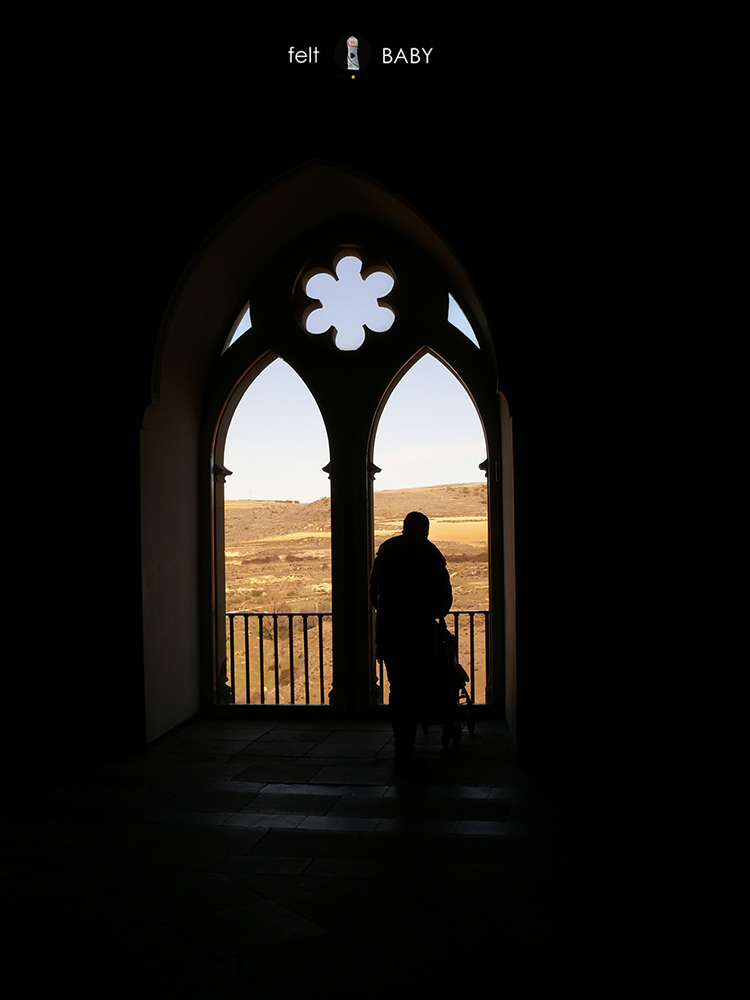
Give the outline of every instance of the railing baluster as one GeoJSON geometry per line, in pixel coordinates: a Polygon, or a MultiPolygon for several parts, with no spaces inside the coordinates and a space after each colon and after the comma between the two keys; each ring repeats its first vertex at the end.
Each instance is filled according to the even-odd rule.
{"type": "Polygon", "coordinates": [[[455,650],[456,658],[460,664],[459,624],[459,612],[452,612],[453,620],[453,628],[455,643],[455,650]]]}
{"type": "MultiPolygon", "coordinates": [[[[310,612],[284,613],[248,612],[235,611],[225,613],[228,626],[228,655],[227,674],[235,703],[258,704],[326,704],[326,681],[328,664],[325,650],[324,619],[332,617],[330,613],[310,612]],[[289,692],[282,703],[280,658],[279,621],[284,619],[288,628],[289,692]],[[296,671],[294,630],[296,621],[300,622],[303,631],[301,657],[304,674],[304,700],[295,690],[296,671]],[[272,621],[273,669],[273,695],[266,696],[266,676],[265,623],[268,618],[272,621]],[[250,619],[258,626],[258,666],[259,690],[255,696],[252,690],[252,644],[250,634],[250,619]],[[240,700],[237,693],[238,657],[243,651],[245,657],[244,668],[245,696],[240,700]],[[311,619],[316,619],[318,631],[317,643],[311,643],[308,633],[311,619]],[[319,673],[319,703],[316,683],[310,673],[317,667],[310,658],[316,656],[319,673]],[[237,633],[238,619],[242,620],[245,635],[241,640],[237,633]]],[[[445,619],[452,623],[458,661],[464,654],[466,661],[462,665],[469,675],[467,687],[472,703],[476,703],[477,692],[483,682],[486,690],[489,667],[488,633],[489,629],[489,612],[485,610],[450,611],[445,619]],[[480,615],[484,622],[484,635],[478,636],[478,619],[480,615]],[[468,634],[464,635],[460,630],[465,626],[468,634]],[[484,641],[484,651],[479,647],[484,641]]],[[[384,665],[377,665],[376,675],[386,702],[386,673],[384,665]]]]}
{"type": "Polygon", "coordinates": [[[275,613],[273,616],[273,633],[274,655],[275,689],[275,703],[280,704],[279,683],[279,657],[278,634],[278,618],[275,613]]]}
{"type": "Polygon", "coordinates": [[[322,614],[318,614],[318,647],[319,664],[320,686],[320,703],[325,705],[324,682],[324,666],[323,643],[323,618],[322,614]]]}
{"type": "Polygon", "coordinates": [[[488,638],[489,626],[489,614],[487,610],[483,612],[485,630],[484,634],[485,650],[485,661],[484,666],[485,670],[484,677],[484,682],[485,686],[484,691],[484,700],[487,701],[487,696],[488,684],[490,680],[489,642],[488,638]]]}
{"type": "Polygon", "coordinates": [[[258,615],[259,645],[259,666],[260,688],[260,700],[261,704],[265,704],[265,690],[264,667],[264,653],[263,630],[263,612],[258,615]]]}
{"type": "Polygon", "coordinates": [[[235,675],[234,633],[234,620],[235,616],[233,614],[229,614],[229,639],[230,651],[229,655],[230,663],[230,684],[232,693],[232,697],[236,702],[235,675]]]}
{"type": "Polygon", "coordinates": [[[302,613],[303,635],[303,652],[305,679],[305,703],[310,705],[309,674],[308,647],[308,639],[307,628],[308,614],[302,613]]]}
{"type": "Polygon", "coordinates": [[[245,700],[246,704],[250,704],[250,636],[249,631],[250,619],[250,615],[242,615],[245,632],[245,685],[245,700]]]}
{"type": "Polygon", "coordinates": [[[293,625],[292,614],[287,615],[289,640],[289,661],[290,683],[290,698],[291,704],[295,704],[295,687],[294,666],[293,643],[293,625]]]}
{"type": "Polygon", "coordinates": [[[470,661],[471,665],[470,672],[470,696],[473,703],[475,700],[475,614],[473,611],[469,613],[470,617],[470,661]]]}

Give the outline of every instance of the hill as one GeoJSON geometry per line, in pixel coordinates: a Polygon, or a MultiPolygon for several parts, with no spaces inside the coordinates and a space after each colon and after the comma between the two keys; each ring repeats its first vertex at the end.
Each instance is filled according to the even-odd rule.
{"type": "MultiPolygon", "coordinates": [[[[323,498],[310,503],[255,500],[228,501],[225,506],[226,611],[271,612],[331,612],[330,499],[323,498]]],[[[374,492],[375,547],[387,536],[400,533],[405,514],[412,510],[422,510],[431,520],[430,536],[447,558],[454,593],[453,610],[480,610],[488,608],[486,485],[482,482],[374,492]]],[[[242,635],[237,632],[237,700],[244,701],[242,635]]],[[[282,686],[281,701],[289,689],[289,666],[283,659],[279,661],[282,686]]],[[[330,626],[326,626],[323,642],[325,659],[330,659],[330,626]]],[[[259,684],[257,666],[254,662],[252,686],[259,684]]],[[[463,625],[461,629],[464,645],[469,643],[463,625]]],[[[282,619],[279,626],[286,630],[286,621],[282,619]]],[[[296,695],[304,698],[302,689],[296,695]]]]}
{"type": "MultiPolygon", "coordinates": [[[[330,610],[330,499],[322,498],[310,503],[257,500],[228,501],[225,505],[225,548],[228,610],[299,611],[330,610]]],[[[431,520],[430,538],[443,550],[451,570],[456,600],[464,607],[487,607],[486,529],[486,486],[482,482],[374,492],[375,546],[386,537],[400,532],[404,515],[411,510],[422,510],[431,520]],[[472,570],[460,570],[469,563],[472,570]]]]}

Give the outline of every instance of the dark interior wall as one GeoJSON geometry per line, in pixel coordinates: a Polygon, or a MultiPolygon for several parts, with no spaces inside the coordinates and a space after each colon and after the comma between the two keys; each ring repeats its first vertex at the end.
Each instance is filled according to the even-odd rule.
{"type": "MultiPolygon", "coordinates": [[[[669,775],[688,747],[696,762],[733,746],[726,738],[737,677],[730,639],[740,609],[733,584],[738,516],[740,388],[736,349],[739,326],[730,301],[740,270],[728,242],[735,213],[737,131],[732,122],[732,69],[669,51],[634,54],[628,47],[552,55],[530,44],[505,49],[501,62],[476,58],[468,28],[434,42],[434,66],[420,75],[417,67],[377,68],[350,88],[341,74],[287,66],[288,34],[243,39],[241,59],[167,47],[155,57],[70,63],[56,92],[41,94],[19,162],[30,218],[24,245],[35,262],[23,311],[36,316],[43,292],[53,306],[43,321],[44,360],[34,367],[35,392],[45,418],[25,439],[25,452],[42,458],[44,472],[26,487],[31,524],[56,526],[35,534],[34,565],[59,566],[65,585],[50,587],[43,629],[26,610],[37,674],[45,679],[32,708],[61,746],[137,746],[143,735],[138,460],[140,420],[150,398],[151,364],[162,317],[183,269],[227,212],[258,188],[313,156],[368,174],[416,208],[452,247],[472,277],[494,333],[514,429],[520,752],[530,762],[631,772],[654,760],[669,775]]],[[[28,678],[20,671],[8,702],[14,715],[28,706],[28,678]]]]}

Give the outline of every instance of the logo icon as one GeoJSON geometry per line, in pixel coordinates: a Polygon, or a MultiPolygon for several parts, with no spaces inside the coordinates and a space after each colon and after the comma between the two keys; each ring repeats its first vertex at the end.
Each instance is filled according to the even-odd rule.
{"type": "Polygon", "coordinates": [[[354,37],[349,37],[347,41],[347,69],[354,70],[359,70],[358,49],[358,39],[354,37]]]}
{"type": "Polygon", "coordinates": [[[350,79],[356,79],[360,72],[364,74],[372,59],[372,49],[366,38],[353,34],[339,39],[334,50],[334,60],[339,69],[346,72],[350,79]]]}

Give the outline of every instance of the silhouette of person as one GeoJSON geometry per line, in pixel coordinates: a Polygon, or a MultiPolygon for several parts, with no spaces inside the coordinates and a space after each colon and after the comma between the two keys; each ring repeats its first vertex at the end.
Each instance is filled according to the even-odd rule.
{"type": "Polygon", "coordinates": [[[375,629],[376,657],[384,661],[389,682],[396,771],[407,771],[415,764],[414,745],[427,678],[436,663],[438,634],[437,620],[447,615],[452,603],[452,588],[445,558],[440,551],[429,539],[429,519],[422,512],[412,511],[404,518],[402,534],[386,539],[379,548],[370,575],[370,599],[377,612],[375,629]]]}

